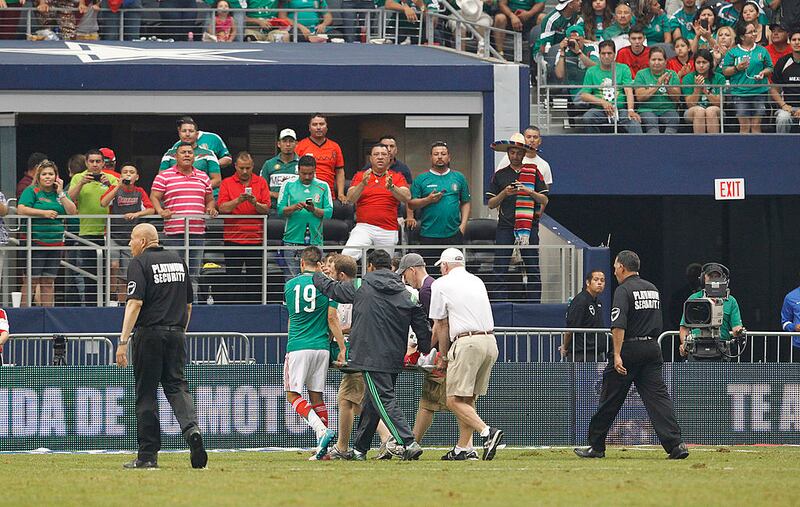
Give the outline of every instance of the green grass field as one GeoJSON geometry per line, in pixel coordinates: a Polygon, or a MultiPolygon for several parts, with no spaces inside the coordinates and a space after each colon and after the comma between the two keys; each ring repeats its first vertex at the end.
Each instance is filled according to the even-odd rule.
{"type": "Polygon", "coordinates": [[[211,505],[372,506],[395,505],[572,505],[800,505],[800,447],[747,447],[713,448],[692,448],[690,457],[683,461],[667,461],[661,448],[651,450],[610,448],[604,460],[579,460],[569,449],[500,450],[494,462],[443,462],[438,459],[444,451],[427,449],[421,461],[308,462],[308,453],[288,452],[239,452],[211,453],[208,470],[191,470],[187,453],[162,453],[159,459],[161,470],[127,471],[120,466],[133,455],[1,455],[0,464],[4,485],[0,505],[37,505],[82,506],[99,505],[188,506],[211,505]]]}

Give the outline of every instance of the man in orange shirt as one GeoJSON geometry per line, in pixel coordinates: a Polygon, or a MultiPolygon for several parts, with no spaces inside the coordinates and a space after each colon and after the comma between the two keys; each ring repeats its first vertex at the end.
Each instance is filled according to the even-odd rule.
{"type": "Polygon", "coordinates": [[[310,136],[299,141],[295,149],[298,156],[311,155],[316,159],[316,178],[327,183],[333,195],[336,195],[339,201],[346,202],[344,183],[345,183],[344,162],[342,151],[338,143],[327,138],[328,129],[326,116],[321,113],[315,113],[309,120],[309,130],[310,136]]]}
{"type": "Polygon", "coordinates": [[[371,148],[370,155],[371,168],[357,173],[352,180],[347,196],[348,201],[356,204],[356,225],[352,230],[342,254],[358,259],[362,256],[362,248],[369,247],[385,249],[391,256],[398,241],[397,207],[401,203],[407,203],[412,195],[402,174],[389,170],[390,157],[387,145],[377,144],[371,148]]]}

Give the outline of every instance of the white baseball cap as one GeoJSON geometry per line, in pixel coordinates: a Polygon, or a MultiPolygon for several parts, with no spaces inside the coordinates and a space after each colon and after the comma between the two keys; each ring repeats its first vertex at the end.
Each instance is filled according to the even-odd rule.
{"type": "Polygon", "coordinates": [[[279,137],[279,141],[287,137],[291,137],[293,139],[297,140],[297,136],[294,130],[292,129],[286,128],[288,129],[283,129],[280,133],[279,137]]]}
{"type": "Polygon", "coordinates": [[[449,263],[456,263],[465,264],[465,258],[463,253],[459,249],[453,248],[446,248],[442,253],[439,260],[435,262],[434,266],[438,266],[444,262],[449,263]]]}

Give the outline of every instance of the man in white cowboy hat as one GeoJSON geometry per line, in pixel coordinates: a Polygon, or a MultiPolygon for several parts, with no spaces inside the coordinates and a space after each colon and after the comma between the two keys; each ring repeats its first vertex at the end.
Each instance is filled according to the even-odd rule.
{"type": "MultiPolygon", "coordinates": [[[[507,153],[510,162],[508,166],[496,172],[493,177],[487,195],[489,209],[498,208],[499,213],[495,241],[497,245],[516,245],[527,275],[528,293],[524,299],[530,302],[538,302],[541,296],[541,286],[538,262],[538,249],[530,246],[539,244],[538,222],[548,202],[548,190],[541,173],[535,166],[522,163],[526,153],[532,149],[521,133],[514,133],[509,140],[496,141],[490,146],[493,150],[507,153]]],[[[509,299],[521,299],[519,294],[509,297],[508,286],[508,270],[511,263],[512,247],[503,247],[495,252],[494,270],[497,276],[494,289],[497,295],[509,299]]]]}

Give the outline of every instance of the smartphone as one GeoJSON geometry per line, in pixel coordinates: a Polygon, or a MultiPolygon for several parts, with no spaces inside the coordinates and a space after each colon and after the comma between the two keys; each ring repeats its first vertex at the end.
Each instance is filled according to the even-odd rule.
{"type": "Polygon", "coordinates": [[[307,198],[305,202],[306,206],[313,206],[313,200],[311,198],[307,198]]]}
{"type": "Polygon", "coordinates": [[[122,182],[123,185],[129,185],[133,182],[129,179],[123,179],[122,182]]]}
{"type": "Polygon", "coordinates": [[[252,189],[251,187],[247,187],[244,189],[244,193],[247,195],[252,195],[252,189]]]}
{"type": "Polygon", "coordinates": [[[101,180],[102,174],[92,174],[92,177],[95,181],[100,182],[101,180]]]}
{"type": "Polygon", "coordinates": [[[709,26],[708,25],[708,20],[706,19],[701,19],[700,21],[700,25],[703,29],[708,30],[709,26]]]}

